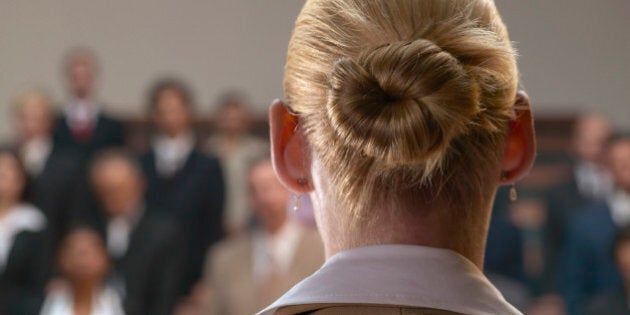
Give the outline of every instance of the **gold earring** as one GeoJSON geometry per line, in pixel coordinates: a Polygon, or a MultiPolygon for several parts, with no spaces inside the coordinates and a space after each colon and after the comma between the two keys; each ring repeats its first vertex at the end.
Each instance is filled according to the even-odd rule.
{"type": "MultiPolygon", "coordinates": [[[[518,194],[514,183],[513,182],[509,191],[509,199],[512,203],[513,202],[517,201],[518,197],[518,194]]],[[[503,171],[501,175],[501,180],[506,181],[508,177],[508,173],[505,171],[503,171]]]]}
{"type": "Polygon", "coordinates": [[[509,194],[509,198],[511,202],[513,202],[517,201],[518,197],[517,191],[514,183],[513,183],[510,189],[509,194]]]}

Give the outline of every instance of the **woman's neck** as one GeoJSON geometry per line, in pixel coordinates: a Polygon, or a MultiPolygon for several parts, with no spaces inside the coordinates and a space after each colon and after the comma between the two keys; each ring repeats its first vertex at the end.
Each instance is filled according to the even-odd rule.
{"type": "Polygon", "coordinates": [[[73,307],[75,315],[87,315],[91,314],[92,309],[93,297],[95,290],[95,286],[91,284],[84,284],[80,285],[73,286],[73,307]]]}
{"type": "MultiPolygon", "coordinates": [[[[470,260],[482,271],[489,212],[483,216],[479,215],[474,221],[461,222],[451,216],[440,215],[444,211],[431,211],[425,216],[410,215],[402,215],[395,217],[384,215],[379,215],[379,221],[372,224],[354,224],[343,218],[318,218],[328,221],[324,224],[320,224],[320,230],[325,245],[326,257],[329,258],[341,251],[363,246],[391,244],[407,244],[447,249],[455,251],[470,260]]],[[[482,210],[475,213],[484,213],[482,210]]],[[[327,213],[335,213],[334,210],[327,213]]]]}
{"type": "Polygon", "coordinates": [[[2,218],[7,215],[10,211],[17,203],[17,202],[13,200],[9,200],[0,198],[0,218],[2,218]]]}

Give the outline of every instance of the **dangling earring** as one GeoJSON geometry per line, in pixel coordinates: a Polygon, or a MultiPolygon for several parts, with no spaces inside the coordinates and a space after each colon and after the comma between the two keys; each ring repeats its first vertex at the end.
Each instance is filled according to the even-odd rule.
{"type": "MultiPolygon", "coordinates": [[[[514,183],[513,182],[509,191],[509,199],[512,203],[513,202],[517,201],[518,197],[518,194],[514,183]]],[[[501,179],[504,181],[507,180],[508,174],[507,176],[507,172],[503,171],[501,175],[501,179]]]]}
{"type": "Polygon", "coordinates": [[[513,202],[517,201],[518,197],[517,191],[515,187],[515,184],[513,183],[510,189],[509,194],[509,198],[511,202],[513,202]]]}
{"type": "MultiPolygon", "coordinates": [[[[295,212],[299,211],[301,203],[301,194],[293,194],[293,205],[292,210],[295,212]]],[[[300,186],[304,186],[309,182],[304,178],[298,178],[298,183],[300,186]]]]}
{"type": "Polygon", "coordinates": [[[300,197],[301,196],[297,194],[293,194],[293,204],[292,209],[294,212],[298,212],[300,208],[301,202],[300,197]]]}

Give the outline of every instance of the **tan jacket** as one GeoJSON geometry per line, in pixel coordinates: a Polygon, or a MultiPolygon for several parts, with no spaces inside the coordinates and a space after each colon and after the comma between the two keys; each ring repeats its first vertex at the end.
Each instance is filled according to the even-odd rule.
{"type": "Polygon", "coordinates": [[[300,226],[300,237],[291,264],[287,273],[279,278],[278,284],[271,290],[257,286],[254,276],[254,243],[252,235],[244,235],[235,239],[222,242],[213,248],[206,260],[206,266],[204,272],[204,286],[208,289],[205,308],[206,314],[237,315],[254,314],[268,305],[281,296],[294,285],[313,273],[323,264],[325,258],[321,239],[316,230],[300,226]]]}
{"type": "Polygon", "coordinates": [[[330,304],[312,304],[308,305],[291,306],[280,308],[275,314],[280,315],[307,314],[318,315],[401,315],[461,315],[461,314],[449,311],[424,308],[417,308],[402,306],[396,306],[386,305],[382,306],[378,305],[364,305],[330,304]]]}

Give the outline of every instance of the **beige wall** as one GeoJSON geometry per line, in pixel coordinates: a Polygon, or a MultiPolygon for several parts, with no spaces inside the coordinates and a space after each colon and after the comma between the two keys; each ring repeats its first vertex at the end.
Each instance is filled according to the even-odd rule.
{"type": "MultiPolygon", "coordinates": [[[[209,113],[213,99],[224,89],[237,86],[248,92],[261,113],[272,99],[281,95],[281,78],[285,50],[293,22],[303,2],[299,0],[133,0],[88,1],[76,0],[1,0],[0,8],[0,138],[6,139],[12,131],[7,105],[18,92],[31,86],[47,87],[59,101],[64,99],[59,62],[65,50],[78,44],[91,46],[99,53],[103,70],[100,79],[100,94],[110,110],[120,114],[141,115],[144,92],[152,79],[163,74],[174,74],[186,78],[196,90],[202,113],[209,113]]],[[[524,84],[530,92],[537,112],[553,112],[576,108],[600,110],[614,118],[620,124],[630,125],[630,0],[497,0],[522,55],[520,60],[524,84]]]]}

